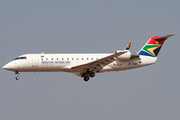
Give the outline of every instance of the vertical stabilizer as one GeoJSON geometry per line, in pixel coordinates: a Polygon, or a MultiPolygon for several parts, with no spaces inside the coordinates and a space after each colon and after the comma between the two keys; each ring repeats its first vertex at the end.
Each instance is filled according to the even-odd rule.
{"type": "Polygon", "coordinates": [[[149,56],[153,57],[157,57],[158,54],[164,42],[167,38],[172,36],[176,34],[169,34],[171,35],[161,36],[163,37],[159,36],[155,36],[149,39],[149,40],[138,53],[140,55],[149,56]]]}

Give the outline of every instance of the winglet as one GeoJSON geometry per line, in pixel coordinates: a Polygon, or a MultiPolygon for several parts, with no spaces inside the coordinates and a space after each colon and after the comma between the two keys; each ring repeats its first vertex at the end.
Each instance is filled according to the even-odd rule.
{"type": "Polygon", "coordinates": [[[125,50],[129,50],[130,49],[131,43],[129,43],[127,47],[126,46],[125,50]]]}

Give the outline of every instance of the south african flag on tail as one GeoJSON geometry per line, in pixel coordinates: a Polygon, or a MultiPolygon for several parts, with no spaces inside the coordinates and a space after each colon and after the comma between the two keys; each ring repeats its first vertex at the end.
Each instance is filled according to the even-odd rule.
{"type": "Polygon", "coordinates": [[[138,53],[140,55],[149,56],[153,57],[157,57],[158,54],[164,42],[167,38],[172,36],[176,34],[169,34],[171,35],[161,36],[163,37],[159,36],[155,36],[151,38],[150,39],[138,53]]]}

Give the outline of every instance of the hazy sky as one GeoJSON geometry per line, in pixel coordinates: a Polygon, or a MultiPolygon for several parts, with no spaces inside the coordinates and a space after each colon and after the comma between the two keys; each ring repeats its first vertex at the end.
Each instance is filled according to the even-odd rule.
{"type": "Polygon", "coordinates": [[[179,46],[180,42],[179,38],[180,32],[180,0],[128,0],[124,1],[118,0],[92,0],[88,1],[82,0],[53,0],[49,1],[45,0],[0,0],[0,38],[1,42],[0,47],[0,71],[1,75],[0,84],[0,119],[3,120],[180,120],[180,113],[180,61],[179,46]],[[138,52],[150,37],[158,35],[163,36],[172,33],[176,33],[176,35],[168,39],[159,53],[157,62],[153,65],[131,70],[119,72],[113,72],[96,74],[95,78],[91,79],[87,82],[84,82],[83,79],[72,74],[59,72],[55,73],[20,73],[20,80],[16,82],[14,72],[7,71],[1,68],[16,57],[23,54],[30,53],[42,53],[40,52],[50,53],[109,53],[124,49],[130,41],[132,42],[131,49],[132,52],[138,52]]]}

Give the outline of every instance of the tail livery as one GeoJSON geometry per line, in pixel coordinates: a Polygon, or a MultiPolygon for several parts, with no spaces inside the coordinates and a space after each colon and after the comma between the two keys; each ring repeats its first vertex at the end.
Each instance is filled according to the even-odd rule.
{"type": "Polygon", "coordinates": [[[163,37],[159,36],[155,36],[151,38],[150,39],[138,53],[140,55],[146,56],[157,57],[158,54],[164,42],[167,38],[172,36],[176,34],[169,34],[171,35],[161,36],[163,37]]]}

